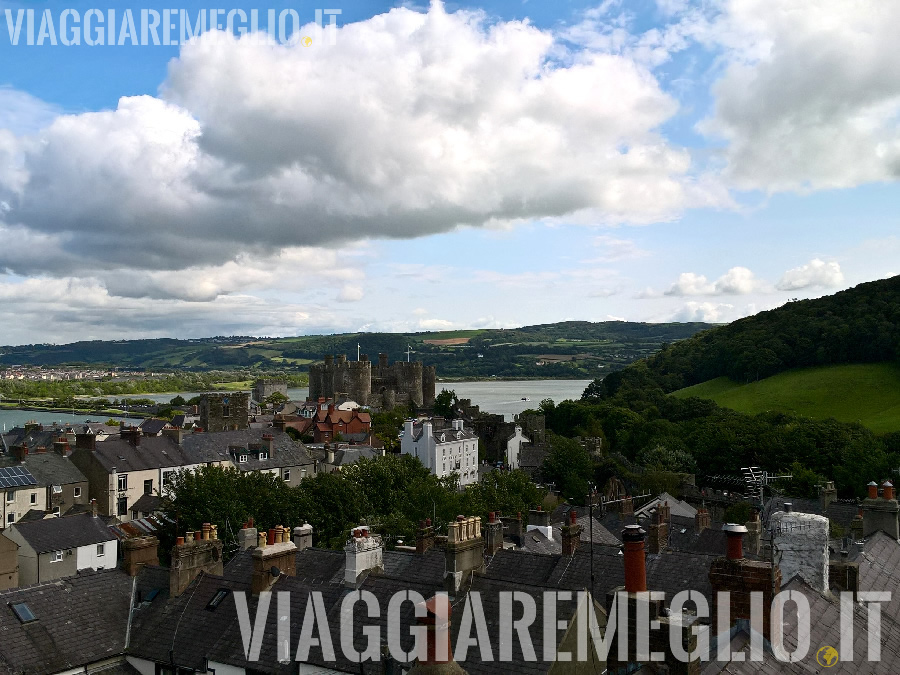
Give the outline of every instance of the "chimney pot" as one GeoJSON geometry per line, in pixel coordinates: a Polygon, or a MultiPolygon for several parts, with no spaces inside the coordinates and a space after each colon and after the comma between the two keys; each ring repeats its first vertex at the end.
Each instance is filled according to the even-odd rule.
{"type": "Polygon", "coordinates": [[[275,530],[276,529],[272,528],[268,530],[267,535],[267,545],[273,545],[276,543],[275,538],[275,530]]]}
{"type": "Polygon", "coordinates": [[[185,538],[183,537],[177,537],[176,541],[176,545],[179,546],[181,546],[185,544],[185,538]]]}
{"type": "Polygon", "coordinates": [[[575,524],[577,519],[577,515],[574,509],[571,509],[569,513],[570,518],[569,519],[571,524],[575,524]]]}
{"type": "Polygon", "coordinates": [[[886,500],[894,500],[894,487],[890,481],[884,481],[886,482],[882,485],[883,489],[883,498],[886,500]]]}
{"type": "Polygon", "coordinates": [[[872,481],[867,484],[868,492],[868,499],[877,499],[878,495],[878,486],[876,482],[872,481]]]}
{"type": "Polygon", "coordinates": [[[644,545],[645,531],[638,525],[627,525],[622,532],[622,538],[624,545],[625,585],[626,592],[633,593],[647,591],[646,580],[646,571],[644,545]]]}
{"type": "Polygon", "coordinates": [[[783,506],[783,509],[785,513],[791,513],[793,510],[793,506],[791,502],[785,502],[783,506]]]}
{"type": "Polygon", "coordinates": [[[748,531],[746,526],[730,523],[723,526],[723,531],[725,531],[727,536],[727,548],[726,555],[729,560],[740,560],[744,558],[743,549],[743,535],[748,531]]]}

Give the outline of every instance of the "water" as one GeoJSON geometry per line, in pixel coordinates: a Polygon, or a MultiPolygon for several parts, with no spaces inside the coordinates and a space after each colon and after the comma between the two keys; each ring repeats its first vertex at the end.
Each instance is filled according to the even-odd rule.
{"type": "MultiPolygon", "coordinates": [[[[0,430],[8,430],[18,426],[22,426],[30,420],[34,420],[46,426],[52,425],[55,421],[63,424],[82,423],[89,419],[94,422],[104,422],[110,419],[110,415],[80,414],[72,415],[71,413],[53,412],[42,412],[26,410],[13,410],[1,409],[0,414],[0,430]]],[[[125,419],[120,417],[112,417],[118,420],[125,419]]]]}
{"type": "MultiPolygon", "coordinates": [[[[541,400],[549,398],[557,402],[568,399],[578,400],[591,380],[528,380],[524,381],[477,381],[437,382],[436,394],[443,389],[454,390],[458,398],[468,398],[484,412],[504,415],[507,421],[511,421],[514,415],[528,409],[537,409],[541,400]]],[[[6,423],[7,429],[33,419],[48,425],[56,420],[64,423],[81,422],[89,418],[95,421],[105,421],[109,416],[72,415],[63,413],[45,413],[29,411],[0,410],[0,428],[6,423]]],[[[168,403],[177,393],[159,394],[135,394],[132,398],[146,398],[161,403],[168,403]]],[[[291,400],[305,400],[309,392],[308,388],[288,388],[288,395],[291,400]]],[[[199,395],[199,392],[183,392],[179,394],[186,399],[199,395]]]]}

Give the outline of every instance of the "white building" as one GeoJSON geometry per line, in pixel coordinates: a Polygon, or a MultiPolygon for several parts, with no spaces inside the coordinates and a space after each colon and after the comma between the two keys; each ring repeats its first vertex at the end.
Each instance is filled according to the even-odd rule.
{"type": "Polygon", "coordinates": [[[435,476],[444,477],[454,472],[458,473],[460,487],[478,482],[478,439],[473,430],[464,428],[462,420],[451,420],[451,426],[435,429],[432,420],[426,420],[420,423],[407,419],[401,441],[401,453],[416,456],[435,476]]]}
{"type": "Polygon", "coordinates": [[[507,448],[506,455],[508,468],[515,470],[519,468],[519,459],[521,450],[523,445],[531,443],[530,439],[522,434],[522,426],[516,425],[514,434],[510,436],[507,442],[507,448]]]}

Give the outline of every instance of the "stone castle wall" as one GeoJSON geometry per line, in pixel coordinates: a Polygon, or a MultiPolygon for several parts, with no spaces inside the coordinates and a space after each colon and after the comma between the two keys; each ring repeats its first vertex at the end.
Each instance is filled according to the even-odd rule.
{"type": "Polygon", "coordinates": [[[387,354],[380,354],[378,365],[373,365],[366,355],[360,355],[360,361],[348,361],[344,355],[336,357],[326,356],[321,364],[310,365],[310,398],[315,400],[320,397],[333,398],[344,395],[360,404],[388,409],[398,405],[412,405],[418,408],[429,407],[434,403],[436,378],[434,366],[425,366],[420,362],[396,362],[388,365],[387,354]]]}

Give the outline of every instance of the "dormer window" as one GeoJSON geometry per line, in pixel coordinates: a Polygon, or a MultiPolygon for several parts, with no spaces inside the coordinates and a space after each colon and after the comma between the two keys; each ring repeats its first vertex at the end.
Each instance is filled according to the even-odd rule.
{"type": "Polygon", "coordinates": [[[264,460],[268,459],[268,452],[266,451],[260,451],[258,456],[259,460],[264,460]]]}
{"type": "Polygon", "coordinates": [[[238,457],[238,462],[241,463],[246,463],[248,460],[248,455],[246,454],[240,454],[238,457]]]}

